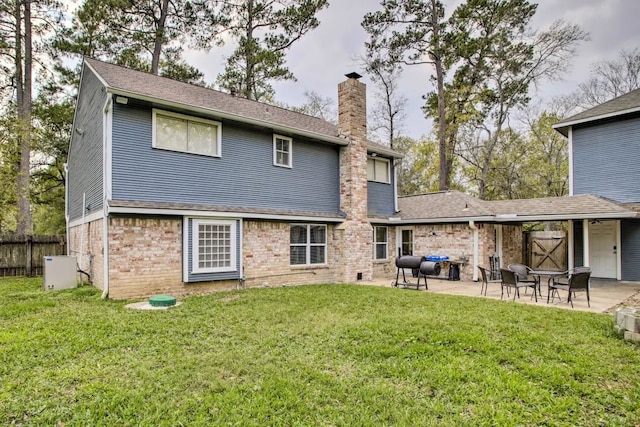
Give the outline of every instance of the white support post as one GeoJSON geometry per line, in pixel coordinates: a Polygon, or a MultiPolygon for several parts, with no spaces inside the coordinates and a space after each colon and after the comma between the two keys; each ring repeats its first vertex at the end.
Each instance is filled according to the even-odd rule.
{"type": "Polygon", "coordinates": [[[583,266],[590,266],[590,262],[589,239],[589,220],[584,218],[583,223],[583,266]]]}

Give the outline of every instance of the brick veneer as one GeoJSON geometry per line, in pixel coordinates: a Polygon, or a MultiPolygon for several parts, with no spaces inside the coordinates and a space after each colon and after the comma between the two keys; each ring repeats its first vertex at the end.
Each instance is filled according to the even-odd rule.
{"type": "MultiPolygon", "coordinates": [[[[69,248],[69,255],[77,257],[79,268],[89,274],[92,284],[98,288],[103,289],[104,276],[103,249],[103,220],[99,219],[77,226],[71,227],[69,230],[68,242],[69,248]]],[[[87,280],[87,278],[79,276],[79,280],[87,280]]]]}
{"type": "Polygon", "coordinates": [[[327,266],[290,266],[290,222],[243,221],[243,251],[244,273],[247,287],[311,283],[331,283],[337,280],[337,271],[335,229],[334,225],[327,225],[327,266]]]}
{"type": "MultiPolygon", "coordinates": [[[[193,283],[183,283],[182,278],[183,246],[181,217],[111,217],[109,225],[109,297],[115,299],[129,299],[161,294],[180,296],[232,289],[238,285],[238,280],[229,280],[193,283]]],[[[298,267],[290,265],[289,251],[290,235],[290,223],[270,221],[243,221],[243,256],[244,274],[247,278],[246,286],[277,286],[291,284],[332,283],[336,281],[339,274],[336,231],[333,225],[327,225],[327,265],[312,267],[304,266],[298,267]]],[[[92,264],[88,264],[89,256],[84,256],[95,287],[103,289],[102,219],[86,225],[85,254],[91,254],[92,264]]],[[[71,228],[69,242],[71,251],[78,254],[80,250],[81,226],[71,228]]]]}
{"type": "MultiPolygon", "coordinates": [[[[473,241],[473,231],[468,224],[434,224],[414,226],[414,255],[448,255],[451,260],[457,261],[462,257],[468,260],[461,264],[461,279],[468,280],[473,279],[474,254],[473,241]]],[[[503,266],[516,262],[522,262],[522,228],[518,225],[503,225],[503,257],[501,261],[503,266]]],[[[495,255],[495,224],[475,224],[478,228],[478,265],[489,268],[489,257],[495,255]]],[[[374,270],[376,279],[395,277],[395,265],[396,231],[395,227],[389,227],[389,261],[374,261],[374,270]]]]}
{"type": "Polygon", "coordinates": [[[372,259],[372,228],[367,219],[367,149],[366,134],[367,130],[366,115],[366,86],[354,78],[350,78],[338,85],[339,117],[339,132],[348,139],[349,144],[340,150],[340,208],[346,215],[346,220],[336,228],[336,233],[340,271],[338,280],[344,282],[352,282],[357,280],[359,274],[363,280],[371,280],[373,276],[372,259]]]}

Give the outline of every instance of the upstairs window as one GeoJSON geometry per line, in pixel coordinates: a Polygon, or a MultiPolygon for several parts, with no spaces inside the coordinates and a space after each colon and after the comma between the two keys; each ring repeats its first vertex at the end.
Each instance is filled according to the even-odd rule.
{"type": "Polygon", "coordinates": [[[367,177],[368,181],[371,181],[383,183],[390,183],[390,164],[389,160],[385,159],[370,157],[367,163],[367,177]]]}
{"type": "Polygon", "coordinates": [[[273,145],[274,165],[278,166],[292,168],[292,138],[287,137],[279,135],[273,135],[273,145]]]}
{"type": "Polygon", "coordinates": [[[220,148],[221,142],[221,123],[214,121],[153,109],[153,140],[152,144],[154,148],[202,155],[219,157],[221,152],[220,148]]]}

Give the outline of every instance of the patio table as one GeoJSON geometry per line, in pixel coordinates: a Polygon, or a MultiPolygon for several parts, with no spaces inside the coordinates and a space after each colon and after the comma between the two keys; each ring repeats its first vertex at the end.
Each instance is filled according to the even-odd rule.
{"type": "Polygon", "coordinates": [[[533,276],[538,276],[538,284],[539,288],[538,290],[541,297],[541,292],[540,288],[541,278],[543,276],[548,278],[547,282],[548,288],[549,293],[549,287],[551,280],[557,277],[561,277],[567,275],[567,271],[542,270],[531,270],[529,273],[533,276]]]}

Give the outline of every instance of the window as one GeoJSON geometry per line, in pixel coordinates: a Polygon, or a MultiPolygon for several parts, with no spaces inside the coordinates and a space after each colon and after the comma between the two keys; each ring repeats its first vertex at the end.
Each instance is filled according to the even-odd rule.
{"type": "Polygon", "coordinates": [[[307,265],[326,264],[327,232],[325,225],[303,224],[292,224],[290,230],[290,265],[307,265]]]}
{"type": "Polygon", "coordinates": [[[373,158],[368,158],[367,167],[367,180],[384,183],[390,183],[390,164],[389,160],[385,159],[373,158]]]}
{"type": "Polygon", "coordinates": [[[379,260],[385,260],[389,257],[387,256],[388,250],[388,237],[387,227],[381,226],[376,226],[373,231],[374,251],[374,259],[379,260]]]}
{"type": "Polygon", "coordinates": [[[236,271],[236,225],[235,221],[210,220],[205,219],[193,219],[192,224],[192,273],[204,273],[236,271]]]}
{"type": "Polygon", "coordinates": [[[290,138],[278,135],[273,135],[274,165],[279,166],[292,168],[292,139],[290,138]]]}
{"type": "Polygon", "coordinates": [[[153,109],[153,139],[152,146],[156,148],[189,153],[211,156],[220,156],[221,132],[221,123],[209,120],[153,109]]]}

